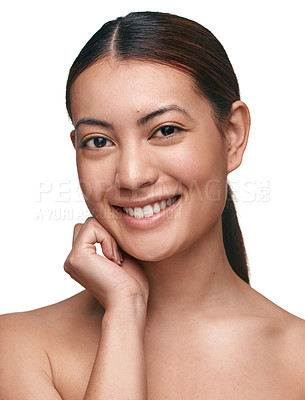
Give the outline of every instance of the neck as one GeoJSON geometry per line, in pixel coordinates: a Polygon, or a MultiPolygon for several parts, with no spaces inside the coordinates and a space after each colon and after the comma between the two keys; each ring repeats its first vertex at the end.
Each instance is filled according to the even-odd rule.
{"type": "Polygon", "coordinates": [[[172,318],[183,318],[191,310],[193,316],[195,312],[213,314],[218,311],[223,311],[224,306],[234,298],[236,299],[236,295],[241,283],[241,281],[233,271],[227,259],[223,243],[222,236],[221,224],[218,224],[209,234],[202,238],[190,248],[167,259],[156,262],[150,262],[142,261],[141,264],[146,274],[149,284],[150,290],[148,306],[148,317],[159,316],[168,319],[169,314],[172,318]]]}

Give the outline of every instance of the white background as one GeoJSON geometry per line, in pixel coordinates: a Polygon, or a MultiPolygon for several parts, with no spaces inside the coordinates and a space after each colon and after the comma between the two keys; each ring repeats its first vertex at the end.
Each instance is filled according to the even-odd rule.
{"type": "Polygon", "coordinates": [[[62,265],[70,250],[73,225],[89,216],[78,189],[74,153],[69,137],[71,126],[65,110],[65,83],[70,65],[84,44],[104,22],[132,11],[150,10],[171,12],[196,20],[211,30],[222,43],[227,51],[239,80],[242,98],[249,106],[252,117],[251,134],[242,166],[229,176],[237,193],[237,207],[250,263],[252,282],[254,288],[288,311],[305,319],[304,207],[304,122],[305,94],[304,73],[305,69],[304,54],[305,26],[301,1],[260,0],[256,1],[186,1],[126,1],[122,2],[86,1],[12,1],[1,8],[0,118],[1,140],[1,194],[0,313],[29,310],[56,302],[79,292],[82,288],[63,272],[62,265]]]}

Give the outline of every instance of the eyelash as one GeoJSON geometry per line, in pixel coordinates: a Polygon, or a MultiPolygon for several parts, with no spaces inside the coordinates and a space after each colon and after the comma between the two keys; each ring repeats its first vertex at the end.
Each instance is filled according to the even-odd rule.
{"type": "MultiPolygon", "coordinates": [[[[186,130],[182,128],[174,125],[164,125],[160,127],[151,135],[150,139],[156,137],[156,134],[158,132],[165,128],[170,128],[174,129],[175,132],[169,133],[168,135],[162,136],[157,136],[157,137],[167,140],[169,140],[174,137],[181,132],[185,131],[186,130]]],[[[80,148],[85,148],[91,146],[87,146],[87,143],[92,140],[100,138],[110,142],[112,141],[102,136],[93,136],[88,138],[87,138],[80,143],[80,148]]],[[[106,147],[107,146],[95,147],[92,146],[91,149],[97,149],[106,147]]]]}
{"type": "Polygon", "coordinates": [[[92,149],[97,149],[105,147],[105,146],[97,147],[91,146],[93,147],[87,146],[87,144],[88,142],[95,139],[105,139],[103,140],[111,142],[111,140],[106,138],[102,136],[94,136],[87,138],[80,143],[80,148],[87,148],[85,147],[92,149]]]}
{"type": "Polygon", "coordinates": [[[152,137],[156,137],[155,136],[158,131],[160,131],[165,128],[171,128],[175,130],[175,132],[168,135],[163,136],[163,139],[170,139],[176,135],[183,131],[185,131],[185,129],[178,127],[174,125],[164,125],[160,127],[153,133],[152,137]]]}

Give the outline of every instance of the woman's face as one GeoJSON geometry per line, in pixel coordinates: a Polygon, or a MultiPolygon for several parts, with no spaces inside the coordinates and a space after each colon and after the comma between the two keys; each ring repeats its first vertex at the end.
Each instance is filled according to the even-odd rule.
{"type": "Polygon", "coordinates": [[[190,247],[196,242],[202,240],[219,224],[226,197],[227,155],[227,145],[217,128],[214,121],[211,107],[207,101],[195,91],[191,81],[184,73],[170,67],[136,61],[118,62],[109,60],[94,64],[78,76],[71,89],[71,105],[75,130],[71,133],[76,150],[79,179],[88,206],[93,215],[114,237],[124,251],[141,260],[155,261],[164,259],[190,247]]]}

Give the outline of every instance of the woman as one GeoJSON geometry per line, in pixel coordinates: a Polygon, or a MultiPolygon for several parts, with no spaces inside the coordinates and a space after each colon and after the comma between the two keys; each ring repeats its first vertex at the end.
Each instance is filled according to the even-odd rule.
{"type": "Polygon", "coordinates": [[[305,336],[304,322],[281,309],[253,290],[249,284],[246,255],[227,179],[228,174],[239,166],[247,144],[250,122],[247,106],[240,100],[238,84],[232,67],[222,46],[210,32],[196,23],[173,15],[147,12],[130,14],[104,25],[84,47],[71,68],[67,84],[67,109],[74,126],[70,137],[75,148],[80,185],[93,217],[75,227],[72,249],[64,264],[65,270],[87,290],[58,304],[24,314],[3,316],[1,322],[1,399],[105,399],[303,399],[305,395],[303,384],[305,361],[302,344],[305,336]],[[100,243],[105,257],[97,254],[95,245],[100,243]]]}

